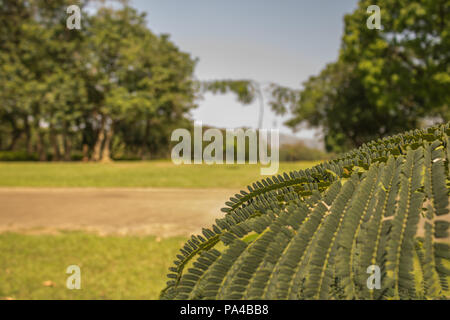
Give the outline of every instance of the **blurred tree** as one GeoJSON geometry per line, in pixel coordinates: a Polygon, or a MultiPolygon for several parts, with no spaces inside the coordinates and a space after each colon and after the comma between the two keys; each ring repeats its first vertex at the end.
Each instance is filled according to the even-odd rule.
{"type": "MultiPolygon", "coordinates": [[[[8,118],[12,129],[10,149],[14,149],[17,139],[24,134],[26,138],[26,148],[29,153],[36,151],[42,161],[47,158],[47,152],[44,132],[47,131],[53,148],[53,158],[58,161],[60,153],[56,137],[58,128],[57,123],[66,123],[66,118],[75,116],[73,112],[64,112],[64,108],[76,106],[75,102],[83,102],[84,95],[78,90],[74,90],[75,86],[82,89],[83,84],[77,79],[76,64],[80,65],[80,60],[79,46],[82,41],[80,33],[70,33],[65,27],[67,1],[57,0],[51,2],[45,1],[2,1],[0,8],[2,26],[0,33],[0,84],[5,90],[0,91],[0,98],[2,102],[0,108],[0,122],[4,123],[8,118]],[[36,144],[33,149],[33,132],[36,144]]],[[[83,7],[84,1],[70,1],[83,7]]]]}
{"type": "Polygon", "coordinates": [[[94,117],[97,121],[98,132],[93,151],[93,160],[101,160],[108,161],[110,157],[110,147],[116,126],[120,123],[123,129],[125,123],[130,127],[144,127],[137,142],[141,144],[141,155],[148,155],[149,151],[150,127],[161,118],[174,122],[183,118],[189,110],[195,106],[193,102],[195,94],[194,82],[192,78],[195,63],[188,54],[182,53],[169,41],[168,36],[164,35],[157,37],[148,30],[145,24],[145,14],[139,14],[129,6],[119,10],[108,8],[102,8],[90,20],[92,36],[88,39],[90,53],[88,60],[91,89],[97,98],[94,109],[94,117]]]}
{"type": "Polygon", "coordinates": [[[189,111],[195,106],[194,101],[197,87],[193,77],[195,62],[189,55],[180,51],[169,39],[167,35],[156,36],[146,26],[145,16],[127,5],[127,1],[119,1],[121,6],[107,7],[105,1],[100,1],[100,7],[89,15],[84,11],[87,1],[56,0],[52,1],[36,0],[0,1],[0,86],[4,88],[0,92],[0,148],[22,149],[21,141],[25,140],[28,153],[37,152],[41,160],[46,160],[49,153],[53,160],[70,160],[75,149],[82,153],[85,160],[91,155],[92,160],[110,160],[112,144],[139,153],[141,157],[149,157],[152,151],[167,148],[170,135],[167,130],[185,123],[189,111]],[[66,25],[67,7],[75,3],[82,9],[81,30],[69,30],[66,25]]]}
{"type": "Polygon", "coordinates": [[[264,88],[262,84],[254,80],[241,79],[237,80],[229,79],[224,80],[215,80],[201,82],[203,92],[210,92],[214,94],[222,94],[231,93],[235,94],[239,102],[245,105],[251,104],[257,100],[259,104],[259,113],[258,117],[257,128],[260,129],[263,127],[263,123],[265,104],[265,100],[263,90],[268,91],[270,95],[270,99],[269,104],[272,110],[278,115],[284,115],[286,112],[286,104],[291,103],[287,100],[293,97],[287,95],[296,94],[294,91],[276,84],[270,84],[264,88]]]}
{"type": "Polygon", "coordinates": [[[449,101],[450,97],[450,24],[449,20],[450,4],[447,0],[426,0],[416,1],[394,0],[381,0],[376,3],[381,9],[381,30],[367,28],[366,21],[370,14],[366,11],[368,6],[374,3],[369,0],[361,0],[353,13],[345,16],[345,28],[339,57],[337,62],[329,64],[318,76],[311,77],[305,82],[295,106],[292,110],[293,117],[286,123],[294,129],[303,122],[324,129],[327,150],[343,151],[377,137],[415,128],[425,119],[432,119],[436,121],[450,121],[449,101]]]}
{"type": "Polygon", "coordinates": [[[257,126],[258,129],[262,128],[263,121],[264,105],[264,99],[261,87],[258,82],[253,80],[241,79],[237,80],[229,79],[220,80],[204,81],[202,85],[203,92],[210,92],[214,94],[221,94],[232,93],[236,95],[238,101],[244,105],[248,105],[253,103],[258,98],[260,108],[257,126]]]}

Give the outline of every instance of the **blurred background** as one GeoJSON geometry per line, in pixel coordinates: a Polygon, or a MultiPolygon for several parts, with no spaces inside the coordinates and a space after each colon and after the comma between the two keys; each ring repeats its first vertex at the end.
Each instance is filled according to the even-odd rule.
{"type": "Polygon", "coordinates": [[[202,121],[204,128],[280,129],[280,172],[307,168],[377,138],[450,120],[450,3],[445,0],[344,0],[340,1],[266,0],[224,1],[136,0],[132,1],[0,0],[0,252],[0,299],[155,299],[164,285],[166,270],[187,235],[198,232],[220,215],[219,209],[228,198],[248,184],[260,179],[259,165],[174,165],[170,159],[172,131],[177,128],[193,129],[194,121],[202,121]],[[65,287],[67,265],[80,265],[82,276],[82,290],[70,290],[65,287]],[[366,12],[369,5],[379,5],[381,29],[368,28],[367,20],[374,12],[366,12]]]}

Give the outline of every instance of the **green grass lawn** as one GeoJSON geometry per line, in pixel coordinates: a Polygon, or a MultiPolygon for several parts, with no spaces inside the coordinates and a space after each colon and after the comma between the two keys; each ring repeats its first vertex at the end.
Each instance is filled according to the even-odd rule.
{"type": "Polygon", "coordinates": [[[12,298],[17,299],[157,299],[160,291],[165,285],[168,268],[185,239],[181,238],[173,238],[163,239],[158,242],[155,237],[113,236],[101,237],[96,235],[76,232],[57,235],[27,235],[11,233],[0,234],[0,299],[12,298]],[[66,288],[66,281],[70,275],[65,273],[68,265],[78,265],[81,270],[81,290],[70,290],[66,288]]]}
{"type": "MultiPolygon", "coordinates": [[[[13,233],[6,233],[0,234],[0,299],[158,299],[160,291],[165,287],[167,270],[185,239],[180,237],[157,240],[155,237],[119,236],[109,236],[103,237],[91,234],[78,232],[71,232],[57,235],[29,235],[13,233]],[[69,276],[66,272],[68,265],[78,265],[81,270],[81,290],[70,290],[66,288],[66,281],[69,276]]],[[[450,261],[445,261],[446,266],[450,268],[450,261]]]]}
{"type": "MultiPolygon", "coordinates": [[[[165,285],[168,268],[184,241],[181,237],[164,239],[157,241],[155,237],[119,236],[101,236],[80,232],[55,235],[35,235],[11,233],[0,233],[0,299],[10,298],[19,299],[157,299],[160,291],[165,285]],[[81,290],[70,290],[66,288],[67,277],[66,270],[69,265],[78,265],[81,269],[81,290]]],[[[104,164],[92,163],[76,163],[0,162],[0,187],[161,187],[194,188],[243,188],[248,184],[262,178],[259,165],[184,165],[176,166],[169,161],[149,161],[145,162],[117,162],[104,164]]],[[[318,162],[300,162],[298,163],[281,163],[279,173],[312,167],[318,162]]]]}
{"type": "MultiPolygon", "coordinates": [[[[66,163],[62,162],[54,163],[26,162],[0,162],[0,187],[170,187],[193,188],[241,188],[264,177],[260,175],[260,165],[180,165],[176,166],[171,161],[149,161],[137,162],[116,162],[104,164],[98,163],[86,163],[76,162],[66,163]]],[[[320,162],[304,161],[306,162],[292,162],[280,163],[279,174],[288,171],[309,168],[320,162]]]]}

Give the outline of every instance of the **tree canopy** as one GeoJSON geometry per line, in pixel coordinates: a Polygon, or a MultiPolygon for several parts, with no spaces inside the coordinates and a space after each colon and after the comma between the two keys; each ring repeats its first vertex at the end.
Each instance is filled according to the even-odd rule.
{"type": "Polygon", "coordinates": [[[2,25],[0,32],[0,85],[3,89],[0,93],[0,148],[14,150],[18,144],[25,144],[28,153],[37,153],[40,159],[69,160],[75,151],[92,160],[108,160],[111,156],[111,146],[115,147],[118,157],[133,153],[146,158],[159,151],[161,145],[167,145],[170,137],[170,130],[174,127],[188,124],[187,117],[189,110],[195,107],[194,101],[197,87],[193,77],[195,62],[190,55],[179,50],[167,35],[155,35],[146,26],[145,14],[139,13],[125,3],[119,8],[101,7],[93,13],[88,14],[85,8],[89,1],[44,1],[21,0],[17,1],[1,1],[0,10],[2,25]],[[67,6],[77,4],[82,11],[81,30],[66,28],[67,6]]]}
{"type": "Polygon", "coordinates": [[[339,56],[336,62],[330,63],[317,75],[310,77],[303,85],[292,111],[292,118],[286,123],[294,129],[301,123],[306,123],[313,127],[324,128],[326,146],[329,150],[340,151],[346,150],[380,136],[392,134],[418,127],[425,120],[446,121],[450,119],[449,101],[450,97],[450,24],[449,20],[450,2],[443,0],[425,0],[417,1],[395,0],[382,0],[375,2],[381,9],[381,30],[367,28],[366,21],[371,14],[366,11],[373,1],[360,0],[356,10],[344,18],[345,26],[339,56]]]}

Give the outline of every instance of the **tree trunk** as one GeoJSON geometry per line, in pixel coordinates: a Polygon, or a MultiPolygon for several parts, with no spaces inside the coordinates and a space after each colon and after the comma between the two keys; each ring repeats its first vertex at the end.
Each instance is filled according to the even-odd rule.
{"type": "Polygon", "coordinates": [[[64,161],[71,161],[71,153],[72,145],[71,140],[67,133],[64,133],[63,135],[64,153],[64,161]]]}
{"type": "Polygon", "coordinates": [[[98,134],[94,147],[92,156],[92,160],[95,161],[99,161],[101,158],[102,145],[105,138],[105,132],[104,134],[105,126],[105,117],[102,117],[101,122],[101,126],[99,130],[98,134]]]}
{"type": "Polygon", "coordinates": [[[105,143],[104,144],[101,161],[104,162],[108,162],[112,161],[111,156],[111,150],[110,152],[111,143],[113,135],[113,124],[111,123],[109,127],[106,131],[105,143]]]}
{"type": "Polygon", "coordinates": [[[81,140],[82,146],[82,152],[83,156],[82,161],[84,162],[88,162],[89,160],[89,152],[90,148],[88,142],[87,134],[87,130],[85,129],[86,130],[82,130],[82,142],[81,140]]]}
{"type": "Polygon", "coordinates": [[[50,143],[52,147],[53,151],[53,156],[52,160],[55,161],[60,161],[60,153],[57,138],[52,124],[50,124],[49,131],[50,143]]]}
{"type": "Polygon", "coordinates": [[[146,122],[145,128],[145,132],[141,148],[140,152],[140,156],[141,160],[146,160],[150,159],[150,151],[148,145],[148,141],[146,140],[149,136],[150,128],[150,119],[147,119],[146,122]]]}
{"type": "Polygon", "coordinates": [[[254,85],[259,99],[260,108],[258,122],[258,129],[262,129],[263,127],[264,109],[264,97],[259,84],[256,84],[254,85]]]}
{"type": "Polygon", "coordinates": [[[26,149],[28,154],[32,154],[33,152],[33,148],[31,138],[31,128],[28,120],[28,116],[25,116],[24,119],[24,127],[26,138],[26,149]]]}
{"type": "Polygon", "coordinates": [[[12,134],[10,145],[8,146],[7,150],[12,151],[14,150],[19,138],[20,138],[21,132],[19,131],[14,130],[12,134]]]}
{"type": "Polygon", "coordinates": [[[47,161],[47,149],[45,143],[44,134],[41,130],[40,125],[39,115],[38,112],[34,112],[33,115],[33,126],[36,133],[37,140],[36,143],[36,151],[38,155],[40,161],[47,161]]]}
{"type": "Polygon", "coordinates": [[[40,161],[47,161],[47,154],[45,146],[44,138],[43,134],[40,129],[38,124],[37,133],[37,145],[36,145],[39,158],[40,161]]]}
{"type": "Polygon", "coordinates": [[[83,158],[82,161],[84,162],[88,162],[89,160],[89,155],[88,157],[89,149],[89,148],[87,144],[83,144],[82,149],[83,154],[83,158]]]}
{"type": "Polygon", "coordinates": [[[21,134],[21,130],[18,129],[14,120],[15,119],[11,119],[10,122],[11,122],[12,130],[10,145],[8,146],[7,150],[12,151],[14,150],[19,138],[20,138],[21,134]]]}
{"type": "Polygon", "coordinates": [[[68,126],[67,122],[64,122],[62,134],[63,141],[64,155],[63,157],[64,161],[70,161],[71,159],[71,151],[72,143],[70,135],[68,133],[68,126]]]}

